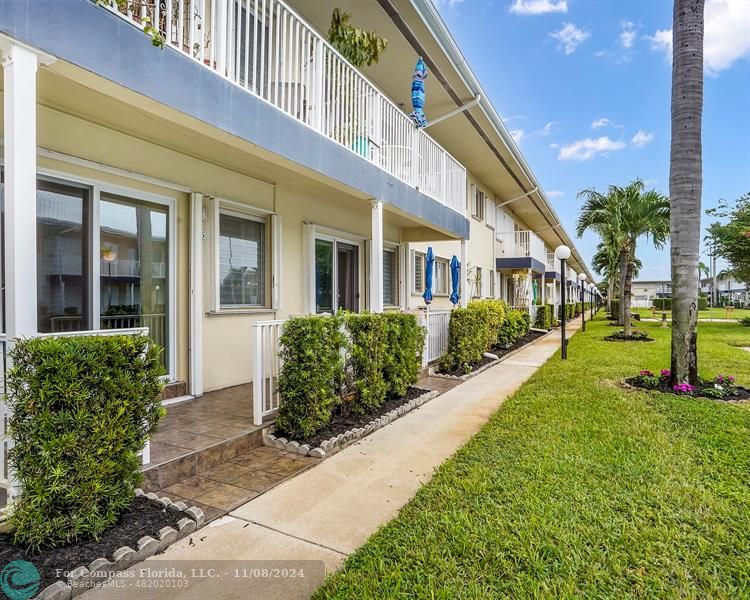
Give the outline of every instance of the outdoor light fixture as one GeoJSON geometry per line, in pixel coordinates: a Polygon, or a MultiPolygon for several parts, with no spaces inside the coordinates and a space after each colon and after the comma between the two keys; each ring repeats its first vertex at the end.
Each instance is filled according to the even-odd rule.
{"type": "Polygon", "coordinates": [[[581,308],[582,326],[582,330],[584,333],[586,329],[585,314],[585,288],[586,290],[585,280],[587,279],[587,275],[583,272],[577,275],[580,282],[581,295],[581,308]]]}
{"type": "Polygon", "coordinates": [[[566,315],[566,261],[570,258],[571,254],[570,248],[564,245],[560,245],[555,250],[555,256],[561,263],[561,306],[560,310],[561,328],[561,359],[567,360],[567,343],[565,331],[566,315]]]}

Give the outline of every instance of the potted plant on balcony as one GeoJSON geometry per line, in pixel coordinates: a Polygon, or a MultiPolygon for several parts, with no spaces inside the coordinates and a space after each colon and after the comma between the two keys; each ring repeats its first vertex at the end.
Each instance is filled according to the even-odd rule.
{"type": "MultiPolygon", "coordinates": [[[[350,13],[335,8],[332,14],[330,27],[328,33],[328,40],[335,49],[356,68],[360,69],[377,63],[382,53],[387,48],[387,40],[378,36],[374,30],[368,31],[352,25],[349,21],[351,17],[350,13]]],[[[352,150],[361,156],[368,158],[370,141],[357,119],[357,115],[352,115],[348,127],[352,129],[352,150]]],[[[347,98],[351,103],[352,97],[347,98]]]]}

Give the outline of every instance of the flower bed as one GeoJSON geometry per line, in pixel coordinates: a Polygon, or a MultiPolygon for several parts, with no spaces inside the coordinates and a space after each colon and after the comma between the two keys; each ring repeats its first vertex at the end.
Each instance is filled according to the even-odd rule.
{"type": "Polygon", "coordinates": [[[28,598],[43,594],[47,597],[68,597],[80,594],[83,590],[108,579],[114,572],[125,569],[157,553],[162,552],[171,544],[194,531],[203,524],[204,516],[199,508],[189,508],[181,502],[173,504],[168,498],[157,498],[155,494],[144,495],[139,489],[138,496],[128,509],[121,514],[117,523],[102,533],[98,539],[86,537],[67,545],[30,552],[26,547],[15,543],[13,533],[0,533],[0,564],[7,565],[13,561],[18,561],[15,566],[18,576],[8,580],[8,585],[14,585],[19,598],[28,598]]]}
{"type": "Polygon", "coordinates": [[[329,423],[314,434],[306,438],[294,437],[279,427],[271,434],[264,436],[264,444],[290,452],[319,458],[323,458],[341,450],[347,446],[437,396],[438,392],[411,385],[403,397],[391,398],[365,413],[344,412],[341,404],[332,414],[329,423]]]}
{"type": "Polygon", "coordinates": [[[719,374],[711,380],[700,380],[698,385],[694,386],[686,383],[672,385],[670,382],[671,378],[671,371],[666,369],[661,371],[659,376],[647,370],[640,371],[639,375],[626,379],[625,383],[634,387],[651,390],[683,396],[700,397],[728,401],[750,400],[750,390],[736,385],[734,376],[719,374]]]}

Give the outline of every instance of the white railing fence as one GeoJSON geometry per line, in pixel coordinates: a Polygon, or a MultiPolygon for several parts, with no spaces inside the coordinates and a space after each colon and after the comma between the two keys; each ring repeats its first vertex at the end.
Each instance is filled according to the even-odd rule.
{"type": "Polygon", "coordinates": [[[253,365],[252,373],[253,391],[253,412],[254,424],[258,426],[263,424],[263,418],[278,411],[280,403],[280,394],[278,388],[278,379],[281,369],[280,346],[279,341],[284,320],[272,320],[253,323],[252,331],[253,365]]]}
{"type": "Polygon", "coordinates": [[[466,169],[421,129],[417,129],[407,115],[333,48],[330,43],[281,0],[162,0],[154,3],[146,2],[139,14],[120,12],[113,3],[110,9],[137,26],[143,27],[147,17],[164,38],[167,45],[263,99],[403,181],[463,215],[465,211],[466,169]]]}
{"type": "Polygon", "coordinates": [[[437,311],[429,310],[421,317],[422,324],[426,329],[425,344],[422,363],[424,367],[438,360],[447,352],[448,344],[448,334],[451,311],[437,311]]]}
{"type": "MultiPolygon", "coordinates": [[[[8,454],[12,446],[12,440],[9,435],[9,429],[10,411],[6,401],[5,376],[6,368],[10,368],[10,361],[8,355],[9,348],[12,341],[0,336],[0,488],[6,491],[6,501],[9,505],[13,498],[17,497],[21,491],[18,487],[18,482],[14,480],[8,461],[8,454]]],[[[37,334],[37,337],[105,336],[120,335],[149,335],[148,327],[115,329],[45,333],[37,334]]],[[[150,441],[147,441],[141,453],[143,465],[150,462],[150,441]]]]}
{"type": "Polygon", "coordinates": [[[498,232],[496,235],[496,240],[501,243],[502,255],[509,257],[531,257],[535,258],[541,262],[546,263],[548,258],[546,248],[543,241],[534,232],[527,230],[504,232],[498,232]]]}

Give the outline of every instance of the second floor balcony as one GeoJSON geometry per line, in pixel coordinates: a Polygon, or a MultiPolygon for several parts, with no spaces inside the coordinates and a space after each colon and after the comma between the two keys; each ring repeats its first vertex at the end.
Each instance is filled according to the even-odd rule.
{"type": "Polygon", "coordinates": [[[265,101],[459,214],[465,216],[466,192],[466,170],[457,160],[424,131],[415,127],[408,115],[340,54],[330,43],[281,0],[161,0],[142,3],[139,13],[110,9],[139,28],[153,25],[154,35],[164,40],[165,46],[204,66],[265,101]]]}
{"type": "Polygon", "coordinates": [[[528,230],[519,230],[508,232],[496,232],[496,261],[498,269],[530,269],[536,272],[545,272],[546,268],[547,256],[546,248],[543,241],[533,232],[528,230]]]}

